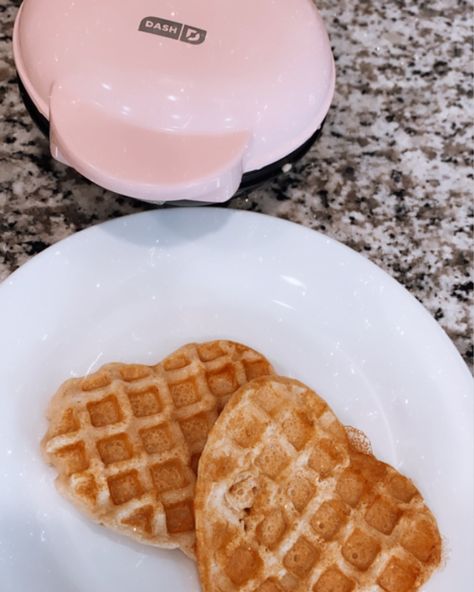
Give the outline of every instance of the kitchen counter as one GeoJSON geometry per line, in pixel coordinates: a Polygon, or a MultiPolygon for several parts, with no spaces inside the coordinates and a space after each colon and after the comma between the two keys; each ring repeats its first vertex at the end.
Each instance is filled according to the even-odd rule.
{"type": "MultiPolygon", "coordinates": [[[[473,359],[472,332],[472,223],[473,219],[471,141],[473,114],[470,3],[459,0],[434,0],[427,2],[348,0],[317,2],[328,26],[337,66],[337,92],[321,137],[304,159],[260,189],[233,200],[226,207],[258,211],[285,218],[320,231],[348,245],[387,271],[417,298],[447,332],[470,367],[473,359]]],[[[150,205],[110,193],[94,185],[51,158],[46,140],[31,122],[18,93],[11,49],[11,33],[18,2],[0,0],[0,281],[41,250],[83,228],[122,215],[149,209],[150,205]]]]}

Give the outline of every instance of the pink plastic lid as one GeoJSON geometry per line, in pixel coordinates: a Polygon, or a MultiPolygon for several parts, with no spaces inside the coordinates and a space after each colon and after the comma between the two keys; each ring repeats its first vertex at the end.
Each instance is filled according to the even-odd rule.
{"type": "Polygon", "coordinates": [[[312,0],[174,0],[158,3],[154,0],[117,1],[111,0],[25,0],[18,13],[14,33],[14,56],[19,76],[36,108],[49,120],[52,155],[98,184],[119,193],[151,201],[188,200],[223,202],[234,194],[245,172],[258,170],[277,161],[299,148],[320,126],[330,106],[334,90],[334,65],[327,33],[312,0]]]}

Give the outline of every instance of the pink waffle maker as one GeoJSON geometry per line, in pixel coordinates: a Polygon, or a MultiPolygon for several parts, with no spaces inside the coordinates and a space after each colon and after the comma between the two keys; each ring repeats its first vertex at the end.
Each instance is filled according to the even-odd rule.
{"type": "Polygon", "coordinates": [[[335,70],[329,40],[320,15],[311,0],[122,0],[24,0],[16,18],[13,41],[14,56],[23,98],[34,119],[49,136],[52,155],[102,187],[125,195],[153,202],[179,201],[225,202],[239,190],[254,186],[306,152],[317,137],[334,95],[335,70]]]}

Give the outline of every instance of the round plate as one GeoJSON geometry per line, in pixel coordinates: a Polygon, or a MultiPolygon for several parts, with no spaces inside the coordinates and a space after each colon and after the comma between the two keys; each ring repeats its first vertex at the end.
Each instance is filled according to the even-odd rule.
{"type": "Polygon", "coordinates": [[[136,544],[88,521],[54,490],[54,472],[42,462],[38,445],[46,427],[44,414],[49,398],[67,377],[86,374],[111,361],[154,363],[184,343],[222,337],[244,342],[268,356],[280,374],[295,376],[317,390],[330,404],[343,422],[361,429],[369,436],[376,454],[412,478],[436,516],[445,541],[445,564],[424,588],[428,592],[463,589],[473,577],[473,471],[473,395],[471,375],[452,343],[420,304],[382,270],[344,246],[304,227],[259,214],[214,208],[154,211],[119,219],[82,231],[44,251],[5,281],[0,288],[0,562],[2,592],[33,589],[37,592],[102,590],[156,592],[157,581],[162,592],[199,591],[195,565],[178,551],[166,551],[136,544]]]}

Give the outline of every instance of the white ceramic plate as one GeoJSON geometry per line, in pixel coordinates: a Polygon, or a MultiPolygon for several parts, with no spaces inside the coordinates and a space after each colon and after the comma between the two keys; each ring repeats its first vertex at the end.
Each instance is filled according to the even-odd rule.
{"type": "Polygon", "coordinates": [[[119,219],[81,232],[46,250],[5,281],[0,288],[0,584],[1,592],[94,592],[98,591],[191,592],[200,590],[193,563],[176,551],[165,551],[135,544],[88,521],[57,494],[53,484],[53,472],[41,461],[37,446],[45,428],[44,412],[48,399],[65,378],[87,373],[110,361],[155,362],[185,342],[223,337],[242,341],[267,354],[280,373],[295,376],[322,393],[343,421],[368,433],[376,454],[413,478],[436,515],[446,542],[446,566],[427,584],[425,591],[466,590],[473,577],[473,395],[471,374],[447,337],[420,304],[390,277],[360,255],[314,231],[270,217],[231,210],[206,208],[156,211],[119,219]]]}

